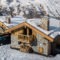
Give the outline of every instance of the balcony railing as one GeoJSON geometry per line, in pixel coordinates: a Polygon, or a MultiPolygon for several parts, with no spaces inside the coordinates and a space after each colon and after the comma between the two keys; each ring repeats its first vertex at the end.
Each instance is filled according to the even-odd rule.
{"type": "Polygon", "coordinates": [[[23,34],[19,34],[18,37],[18,41],[20,42],[27,43],[31,43],[33,40],[33,36],[31,35],[28,36],[23,34]]]}

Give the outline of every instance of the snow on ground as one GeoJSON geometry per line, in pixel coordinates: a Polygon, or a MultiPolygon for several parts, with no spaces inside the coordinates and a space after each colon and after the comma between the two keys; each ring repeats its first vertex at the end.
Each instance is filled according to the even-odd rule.
{"type": "Polygon", "coordinates": [[[11,50],[10,45],[3,45],[5,46],[0,46],[0,60],[60,60],[60,55],[59,54],[54,57],[48,57],[36,54],[32,53],[24,53],[17,50],[12,49],[11,50]]]}

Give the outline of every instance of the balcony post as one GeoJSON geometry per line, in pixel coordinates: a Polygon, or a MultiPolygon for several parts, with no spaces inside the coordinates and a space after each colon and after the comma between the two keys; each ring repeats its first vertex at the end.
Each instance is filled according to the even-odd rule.
{"type": "Polygon", "coordinates": [[[29,28],[27,28],[27,36],[29,36],[29,28]]]}
{"type": "Polygon", "coordinates": [[[27,28],[27,38],[29,42],[29,28],[27,28]]]}

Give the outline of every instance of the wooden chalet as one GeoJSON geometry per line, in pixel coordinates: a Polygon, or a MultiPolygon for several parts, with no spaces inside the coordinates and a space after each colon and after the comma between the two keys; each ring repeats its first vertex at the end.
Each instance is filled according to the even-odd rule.
{"type": "MultiPolygon", "coordinates": [[[[10,28],[6,26],[7,25],[6,23],[2,24],[2,21],[0,25],[1,27],[0,28],[2,27],[2,28],[5,28],[5,30],[3,31],[3,34],[9,34],[10,37],[10,40],[11,40],[11,48],[19,49],[20,51],[22,51],[22,52],[34,52],[39,54],[47,55],[48,56],[49,55],[55,54],[57,50],[57,49],[60,49],[58,46],[60,46],[59,40],[60,40],[59,36],[60,37],[60,35],[58,35],[54,37],[51,36],[51,32],[50,31],[49,32],[47,28],[48,28],[49,25],[48,25],[49,22],[47,21],[47,19],[45,18],[43,19],[44,21],[42,21],[43,22],[45,21],[46,22],[39,26],[39,25],[35,26],[34,23],[32,23],[30,21],[33,21],[33,20],[30,20],[30,21],[26,21],[24,20],[24,22],[20,23],[10,28]],[[42,25],[44,25],[44,27],[42,25]],[[42,29],[42,28],[44,28],[42,29]],[[5,24],[6,24],[6,25],[5,24]],[[41,27],[42,27],[42,28],[41,27]],[[45,30],[44,29],[45,29],[45,30]]],[[[1,28],[0,31],[2,31],[1,28]]],[[[35,21],[35,20],[34,20],[35,21]]],[[[15,22],[15,21],[14,21],[15,22]]],[[[21,21],[20,21],[21,22],[21,21]]],[[[41,21],[40,21],[41,22],[41,21]]],[[[10,23],[9,23],[10,24],[10,23]]],[[[57,31],[58,31],[58,30],[57,31]]],[[[2,34],[2,33],[1,34],[2,34]]]]}

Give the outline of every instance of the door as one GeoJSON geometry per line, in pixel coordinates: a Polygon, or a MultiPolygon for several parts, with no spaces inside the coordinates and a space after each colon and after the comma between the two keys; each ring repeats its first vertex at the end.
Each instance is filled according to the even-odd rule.
{"type": "Polygon", "coordinates": [[[43,48],[39,47],[39,53],[43,54],[42,53],[44,52],[43,48]]]}

